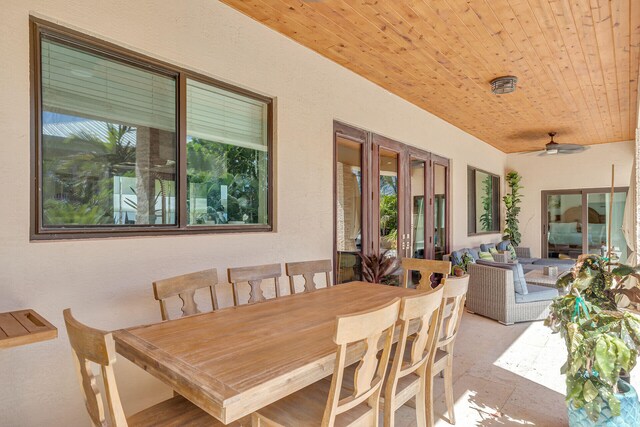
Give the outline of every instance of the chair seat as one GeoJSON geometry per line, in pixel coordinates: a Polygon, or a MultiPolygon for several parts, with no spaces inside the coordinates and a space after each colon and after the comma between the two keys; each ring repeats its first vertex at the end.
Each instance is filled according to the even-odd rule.
{"type": "Polygon", "coordinates": [[[532,302],[547,301],[551,302],[554,298],[558,296],[558,290],[556,289],[538,285],[531,284],[527,284],[528,294],[524,295],[519,294],[515,294],[516,303],[523,303],[532,302]]]}
{"type": "MultiPolygon", "coordinates": [[[[172,398],[145,409],[127,418],[128,427],[185,427],[208,426],[216,427],[225,425],[180,395],[172,398]]],[[[246,417],[229,425],[247,427],[251,425],[250,417],[246,417]]]]}
{"type": "MultiPolygon", "coordinates": [[[[264,408],[256,411],[259,416],[279,425],[287,427],[316,427],[321,425],[331,386],[331,381],[321,380],[264,408]]],[[[335,426],[347,426],[364,420],[373,416],[371,408],[363,403],[348,411],[337,416],[335,426]]],[[[341,399],[347,397],[349,393],[343,389],[341,399]]],[[[373,425],[363,421],[362,425],[373,425]]]]}

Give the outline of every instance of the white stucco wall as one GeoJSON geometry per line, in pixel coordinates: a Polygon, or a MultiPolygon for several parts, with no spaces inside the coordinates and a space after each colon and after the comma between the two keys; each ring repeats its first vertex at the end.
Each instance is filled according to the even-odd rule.
{"type": "Polygon", "coordinates": [[[531,248],[533,256],[540,256],[541,252],[542,209],[541,192],[547,190],[591,188],[609,188],[611,184],[611,164],[615,164],[615,185],[622,187],[629,186],[634,156],[634,142],[627,142],[604,144],[592,146],[587,150],[578,154],[541,157],[536,154],[508,154],[507,159],[507,170],[514,170],[520,173],[522,177],[521,183],[524,187],[521,208],[521,213],[519,219],[522,236],[521,246],[527,246],[531,248]]]}
{"type": "MultiPolygon", "coordinates": [[[[332,249],[332,122],[337,119],[428,150],[452,159],[453,217],[453,247],[473,245],[490,238],[466,238],[466,163],[502,175],[507,156],[477,139],[223,5],[213,0],[192,0],[176,2],[113,0],[3,0],[0,15],[0,126],[3,135],[0,145],[0,190],[3,202],[0,226],[0,311],[32,307],[60,327],[59,339],[0,352],[0,426],[80,426],[89,423],[77,384],[62,319],[62,309],[70,306],[79,319],[98,328],[113,329],[159,320],[159,312],[151,290],[152,280],[216,266],[223,281],[225,267],[330,257],[332,249]],[[30,124],[29,119],[29,12],[164,60],[277,98],[277,232],[264,234],[237,234],[107,239],[33,243],[29,241],[30,124]]],[[[172,394],[169,389],[120,357],[116,373],[126,412],[132,412],[172,394]]]]}

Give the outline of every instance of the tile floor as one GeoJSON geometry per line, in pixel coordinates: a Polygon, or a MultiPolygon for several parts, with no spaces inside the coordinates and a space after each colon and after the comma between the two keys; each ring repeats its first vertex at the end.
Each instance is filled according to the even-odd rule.
{"type": "MultiPolygon", "coordinates": [[[[504,326],[495,321],[476,315],[465,313],[454,351],[454,390],[456,427],[487,426],[533,426],[554,427],[567,425],[567,415],[564,399],[565,389],[564,376],[560,375],[560,368],[565,361],[566,351],[560,336],[552,334],[541,322],[522,323],[509,326],[504,326]]],[[[439,376],[434,379],[436,427],[450,426],[446,419],[446,408],[443,392],[443,381],[439,376]]],[[[396,425],[400,427],[412,427],[416,425],[414,410],[405,406],[397,412],[396,425]]],[[[637,390],[640,385],[640,379],[636,373],[632,381],[637,390]]]]}

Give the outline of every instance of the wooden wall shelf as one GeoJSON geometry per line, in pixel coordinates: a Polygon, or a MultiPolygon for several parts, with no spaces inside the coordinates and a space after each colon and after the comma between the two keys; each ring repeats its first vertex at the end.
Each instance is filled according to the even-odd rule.
{"type": "Polygon", "coordinates": [[[32,309],[0,313],[0,349],[8,348],[56,338],[58,334],[57,328],[50,323],[32,309]]]}

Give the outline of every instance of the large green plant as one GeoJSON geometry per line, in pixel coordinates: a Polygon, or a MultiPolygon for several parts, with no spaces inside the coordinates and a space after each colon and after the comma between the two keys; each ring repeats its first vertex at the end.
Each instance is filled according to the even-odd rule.
{"type": "Polygon", "coordinates": [[[637,275],[637,269],[623,265],[609,271],[607,260],[594,255],[585,255],[580,257],[572,270],[558,279],[557,286],[569,293],[555,299],[551,306],[549,316],[544,323],[555,332],[560,332],[567,346],[568,358],[561,371],[566,374],[567,402],[577,408],[584,408],[591,419],[597,421],[603,408],[607,405],[614,416],[620,415],[620,401],[615,397],[621,370],[629,371],[635,367],[640,343],[640,319],[631,313],[618,310],[616,300],[621,293],[622,286],[630,275],[637,275]]]}
{"type": "Polygon", "coordinates": [[[521,210],[520,206],[521,198],[520,190],[524,187],[520,186],[521,177],[517,172],[513,171],[506,174],[506,181],[511,191],[503,196],[503,200],[506,209],[505,226],[503,238],[505,240],[509,240],[515,248],[521,241],[521,234],[519,228],[518,216],[521,210]]]}
{"type": "Polygon", "coordinates": [[[479,219],[482,227],[483,231],[491,231],[493,226],[493,218],[492,214],[493,208],[493,190],[492,188],[493,180],[491,175],[487,175],[485,179],[482,182],[482,187],[483,195],[481,199],[483,212],[479,219]]]}

